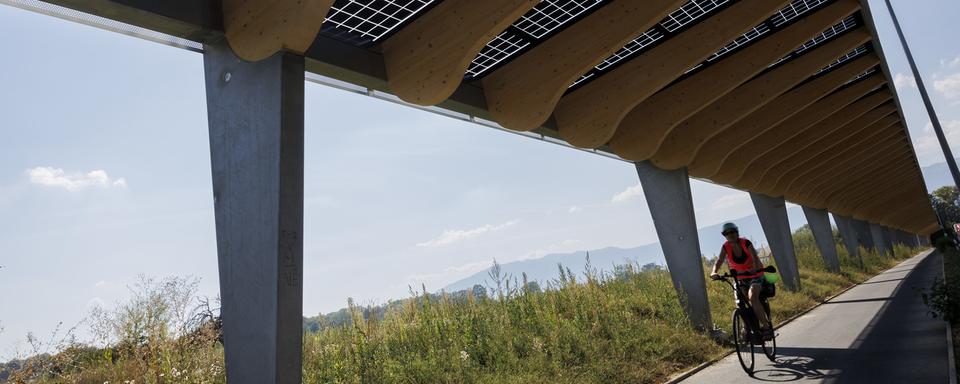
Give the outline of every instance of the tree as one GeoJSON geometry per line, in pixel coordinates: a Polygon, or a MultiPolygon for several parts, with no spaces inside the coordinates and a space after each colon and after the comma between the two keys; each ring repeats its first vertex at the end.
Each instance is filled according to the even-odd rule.
{"type": "Polygon", "coordinates": [[[960,193],[955,186],[944,186],[935,190],[930,196],[932,202],[944,225],[949,228],[954,224],[960,222],[960,193]]]}

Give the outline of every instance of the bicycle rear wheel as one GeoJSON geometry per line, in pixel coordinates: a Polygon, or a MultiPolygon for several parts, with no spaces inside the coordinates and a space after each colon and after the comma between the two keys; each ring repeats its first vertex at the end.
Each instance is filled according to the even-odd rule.
{"type": "MultiPolygon", "coordinates": [[[[763,351],[766,356],[771,362],[775,362],[776,354],[776,334],[774,333],[773,337],[769,340],[765,340],[762,346],[763,347],[763,351]]],[[[764,301],[763,306],[771,325],[773,324],[769,304],[764,301]]]]}
{"type": "Polygon", "coordinates": [[[752,335],[747,324],[743,319],[740,308],[733,311],[732,325],[733,323],[733,337],[739,362],[744,370],[749,375],[753,375],[754,363],[754,353],[752,335]]]}

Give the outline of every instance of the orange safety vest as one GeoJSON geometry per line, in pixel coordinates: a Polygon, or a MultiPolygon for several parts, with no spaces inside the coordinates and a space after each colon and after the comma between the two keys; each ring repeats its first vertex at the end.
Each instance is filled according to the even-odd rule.
{"type": "Polygon", "coordinates": [[[754,270],[753,256],[746,245],[746,238],[739,238],[739,244],[745,258],[742,263],[735,262],[733,255],[733,243],[729,241],[725,242],[724,247],[728,264],[731,268],[737,272],[737,279],[750,279],[763,276],[763,271],[751,274],[746,274],[746,272],[754,270]]]}

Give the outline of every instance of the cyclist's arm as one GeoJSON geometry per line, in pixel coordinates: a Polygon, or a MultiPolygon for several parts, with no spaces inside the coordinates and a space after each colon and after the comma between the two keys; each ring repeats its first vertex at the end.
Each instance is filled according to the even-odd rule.
{"type": "Polygon", "coordinates": [[[712,272],[712,274],[719,274],[719,271],[723,264],[726,257],[726,253],[725,248],[722,247],[720,253],[714,266],[712,272]]]}
{"type": "Polygon", "coordinates": [[[749,249],[752,254],[752,258],[754,262],[754,268],[755,270],[759,270],[763,268],[763,266],[758,253],[752,243],[749,245],[749,249]]]}

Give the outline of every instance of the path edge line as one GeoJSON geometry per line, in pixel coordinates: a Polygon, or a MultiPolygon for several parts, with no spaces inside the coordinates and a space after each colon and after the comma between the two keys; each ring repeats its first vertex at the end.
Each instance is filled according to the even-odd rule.
{"type": "MultiPolygon", "coordinates": [[[[731,350],[724,354],[701,364],[677,375],[662,383],[664,384],[676,384],[733,354],[736,350],[731,350]]],[[[784,326],[815,309],[854,288],[870,280],[868,279],[863,282],[849,286],[820,302],[814,306],[792,316],[775,326],[774,331],[784,326]]],[[[950,342],[950,363],[951,371],[949,384],[957,384],[956,372],[953,359],[952,338],[949,322],[947,322],[948,339],[950,342]]],[[[925,252],[932,251],[928,248],[922,251],[917,253],[910,257],[911,258],[919,256],[925,252]]],[[[898,267],[896,266],[889,268],[892,269],[898,267]]]]}

